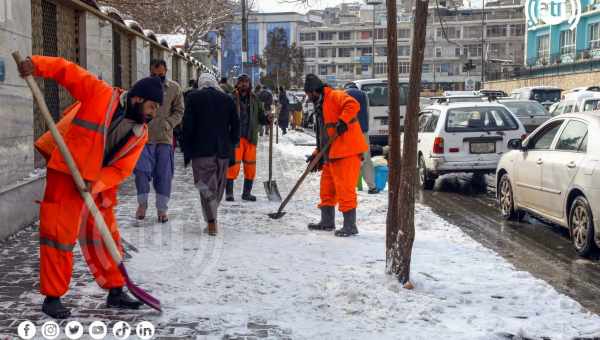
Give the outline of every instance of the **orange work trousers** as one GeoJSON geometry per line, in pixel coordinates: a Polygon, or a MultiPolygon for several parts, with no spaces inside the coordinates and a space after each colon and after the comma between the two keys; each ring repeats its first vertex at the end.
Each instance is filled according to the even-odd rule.
{"type": "Polygon", "coordinates": [[[359,176],[361,164],[361,155],[357,155],[339,159],[330,160],[323,165],[320,186],[320,195],[321,201],[319,208],[326,206],[335,206],[339,204],[339,211],[343,212],[347,212],[357,208],[357,201],[356,184],[359,176]]]}
{"type": "Polygon", "coordinates": [[[235,149],[235,164],[229,167],[227,177],[230,180],[235,180],[239,175],[242,161],[243,162],[244,168],[244,178],[247,180],[254,180],[256,176],[256,152],[257,150],[256,145],[251,144],[246,138],[241,138],[239,146],[235,149]]]}
{"type": "MultiPolygon", "coordinates": [[[[87,210],[71,176],[52,169],[47,170],[45,195],[40,207],[40,290],[43,295],[56,297],[60,297],[67,292],[72,275],[73,255],[73,249],[78,238],[82,252],[87,263],[99,286],[105,289],[115,288],[124,286],[125,281],[107,249],[104,245],[100,234],[96,227],[92,216],[87,210]]],[[[123,252],[113,208],[116,204],[117,188],[100,193],[95,196],[95,200],[119,249],[123,252]]]]}

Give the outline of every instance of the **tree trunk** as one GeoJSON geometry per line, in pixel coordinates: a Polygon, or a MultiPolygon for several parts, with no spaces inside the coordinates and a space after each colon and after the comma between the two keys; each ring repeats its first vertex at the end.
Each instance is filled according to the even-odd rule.
{"type": "MultiPolygon", "coordinates": [[[[409,282],[412,248],[415,234],[414,217],[415,185],[417,173],[417,147],[419,103],[422,67],[425,44],[428,0],[416,0],[415,20],[413,32],[407,112],[405,116],[404,127],[404,137],[402,145],[402,152],[403,158],[397,174],[398,164],[392,160],[390,172],[395,172],[391,179],[394,193],[390,192],[390,198],[388,215],[387,252],[386,260],[388,273],[395,275],[402,284],[409,282]]],[[[397,82],[390,79],[397,79],[397,70],[394,66],[394,74],[388,70],[388,75],[390,80],[390,121],[398,119],[398,98],[397,82]],[[395,92],[391,91],[395,86],[395,92]],[[396,99],[392,99],[395,95],[396,99]]],[[[390,12],[393,7],[393,26],[394,34],[388,36],[388,51],[390,51],[390,41],[396,42],[395,29],[396,25],[395,0],[388,0],[388,33],[390,29],[390,12]]],[[[399,133],[396,126],[390,126],[392,139],[391,146],[395,150],[391,155],[399,158],[395,149],[400,150],[399,133]]],[[[397,64],[395,53],[392,59],[388,54],[388,65],[397,64]]]]}

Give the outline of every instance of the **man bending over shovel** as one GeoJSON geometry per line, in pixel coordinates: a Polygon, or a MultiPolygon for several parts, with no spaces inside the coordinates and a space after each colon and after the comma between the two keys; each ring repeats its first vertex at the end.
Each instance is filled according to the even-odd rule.
{"type": "MultiPolygon", "coordinates": [[[[92,194],[118,247],[122,251],[114,210],[117,203],[118,187],[132,172],[147,140],[147,122],[152,119],[163,100],[163,87],[159,78],[150,77],[139,80],[128,92],[112,87],[77,65],[61,58],[34,56],[18,64],[21,77],[32,75],[54,80],[67,89],[77,102],[65,111],[58,127],[87,185],[87,191],[92,194]]],[[[71,313],[61,302],[60,298],[67,292],[72,275],[73,249],[78,237],[83,254],[91,271],[101,288],[108,290],[107,305],[113,308],[137,309],[142,305],[122,290],[126,282],[106,248],[91,216],[87,210],[68,168],[51,135],[47,132],[35,142],[36,149],[47,159],[46,189],[40,210],[40,289],[45,298],[41,311],[52,317],[60,319],[69,317],[71,313]]]]}

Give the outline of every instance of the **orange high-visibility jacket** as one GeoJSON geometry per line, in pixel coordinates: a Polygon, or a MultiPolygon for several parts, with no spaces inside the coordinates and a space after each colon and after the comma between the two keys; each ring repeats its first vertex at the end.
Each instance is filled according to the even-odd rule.
{"type": "MultiPolygon", "coordinates": [[[[33,56],[32,60],[35,68],[34,75],[40,77],[53,79],[68,90],[77,102],[66,110],[58,126],[83,178],[88,181],[93,183],[92,190],[94,194],[115,187],[131,174],[134,168],[147,140],[147,128],[145,124],[143,131],[133,136],[126,144],[114,157],[107,166],[103,167],[103,162],[107,133],[112,118],[119,104],[120,96],[124,90],[114,88],[79,66],[61,58],[38,56],[33,56]]],[[[70,174],[68,167],[49,132],[47,132],[36,141],[36,147],[48,161],[47,167],[70,174]]]]}
{"type": "Polygon", "coordinates": [[[364,153],[368,150],[368,146],[364,138],[357,116],[360,109],[360,104],[351,96],[344,91],[336,90],[325,86],[323,96],[323,116],[325,127],[330,138],[336,133],[336,125],[339,120],[343,120],[348,126],[348,131],[337,138],[330,148],[329,155],[329,159],[339,159],[364,153]]]}

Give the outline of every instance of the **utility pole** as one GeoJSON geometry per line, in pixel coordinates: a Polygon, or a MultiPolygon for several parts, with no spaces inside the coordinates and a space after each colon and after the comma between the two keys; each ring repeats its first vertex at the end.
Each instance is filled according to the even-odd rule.
{"type": "Polygon", "coordinates": [[[246,5],[247,0],[241,0],[242,16],[241,22],[242,40],[242,73],[245,73],[245,67],[248,60],[248,41],[247,8],[247,3],[246,5]]]}
{"type": "Polygon", "coordinates": [[[482,24],[481,45],[481,80],[480,89],[483,88],[484,83],[485,79],[485,52],[484,54],[485,46],[485,35],[486,31],[485,24],[485,0],[482,0],[482,24]]]}
{"type": "Polygon", "coordinates": [[[372,58],[371,62],[372,74],[372,78],[374,79],[376,78],[375,74],[375,50],[376,28],[376,6],[381,4],[382,2],[379,0],[367,0],[367,4],[372,6],[373,14],[372,38],[372,58]]]}
{"type": "MultiPolygon", "coordinates": [[[[399,139],[400,134],[396,126],[390,127],[392,136],[390,155],[393,157],[390,172],[394,174],[392,178],[389,206],[386,235],[386,267],[389,273],[394,275],[405,288],[412,290],[413,286],[410,280],[410,268],[415,231],[414,220],[415,192],[415,184],[417,176],[417,147],[419,102],[426,35],[428,7],[428,0],[416,0],[414,27],[413,31],[409,85],[407,109],[404,122],[404,137],[402,145],[402,161],[397,164],[400,146],[399,139]],[[400,168],[398,177],[398,164],[400,168]]],[[[390,81],[390,119],[394,118],[394,123],[399,124],[395,121],[398,115],[397,73],[395,79],[390,81]],[[396,91],[392,92],[393,83],[396,91]]],[[[388,6],[388,22],[393,19],[393,25],[396,26],[395,0],[387,0],[388,6]],[[390,12],[393,7],[394,18],[390,18],[390,12]]],[[[393,75],[389,72],[390,80],[393,75]]],[[[389,39],[393,39],[390,34],[389,39]]]]}

